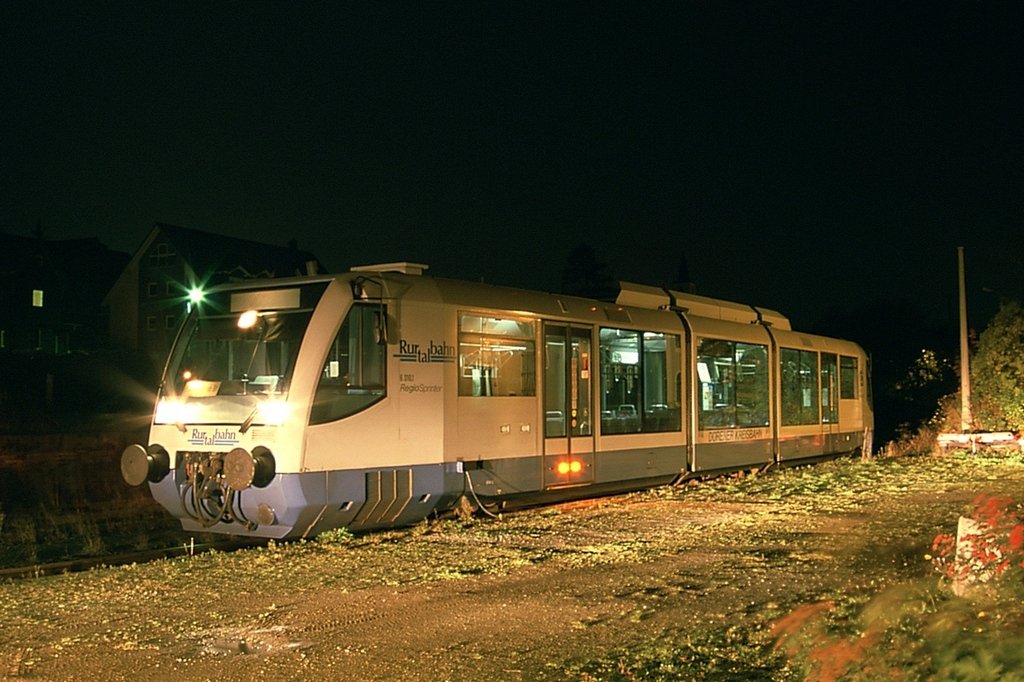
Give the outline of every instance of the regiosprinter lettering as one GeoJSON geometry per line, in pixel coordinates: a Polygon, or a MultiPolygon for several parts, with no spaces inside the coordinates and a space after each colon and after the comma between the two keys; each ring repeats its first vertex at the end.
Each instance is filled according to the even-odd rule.
{"type": "Polygon", "coordinates": [[[415,384],[400,384],[400,391],[406,393],[434,393],[443,391],[441,385],[424,384],[422,383],[415,384]]]}

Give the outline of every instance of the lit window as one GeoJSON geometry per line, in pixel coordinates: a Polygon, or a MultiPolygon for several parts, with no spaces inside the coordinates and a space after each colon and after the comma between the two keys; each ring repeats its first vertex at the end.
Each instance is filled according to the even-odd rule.
{"type": "Polygon", "coordinates": [[[43,290],[35,289],[32,292],[32,306],[41,308],[43,305],[43,290]]]}
{"type": "Polygon", "coordinates": [[[460,317],[459,352],[459,396],[535,396],[535,355],[534,324],[529,321],[499,318],[483,315],[465,314],[460,317]]]}
{"type": "Polygon", "coordinates": [[[600,332],[601,372],[601,425],[603,434],[676,431],[681,429],[680,352],[679,337],[662,333],[603,328],[600,332]]]}
{"type": "Polygon", "coordinates": [[[751,428],[768,426],[769,420],[768,347],[761,344],[752,344],[724,339],[700,338],[698,348],[697,360],[698,398],[699,403],[698,422],[700,430],[727,428],[751,428]]]}

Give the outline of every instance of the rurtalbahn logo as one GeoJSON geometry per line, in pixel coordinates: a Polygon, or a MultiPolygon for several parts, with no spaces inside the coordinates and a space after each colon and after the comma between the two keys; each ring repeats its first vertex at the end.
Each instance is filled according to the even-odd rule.
{"type": "Polygon", "coordinates": [[[399,340],[399,352],[393,356],[404,362],[429,363],[454,363],[456,355],[454,347],[443,342],[436,343],[432,340],[428,341],[425,347],[418,343],[411,343],[404,339],[399,340]]]}

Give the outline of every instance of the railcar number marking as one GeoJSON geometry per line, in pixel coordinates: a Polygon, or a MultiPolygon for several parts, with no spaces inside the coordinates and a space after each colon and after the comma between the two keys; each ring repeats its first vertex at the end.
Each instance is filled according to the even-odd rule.
{"type": "Polygon", "coordinates": [[[415,373],[402,373],[400,376],[400,392],[412,394],[415,393],[436,393],[443,391],[443,386],[439,384],[427,384],[422,382],[416,383],[415,373]]]}

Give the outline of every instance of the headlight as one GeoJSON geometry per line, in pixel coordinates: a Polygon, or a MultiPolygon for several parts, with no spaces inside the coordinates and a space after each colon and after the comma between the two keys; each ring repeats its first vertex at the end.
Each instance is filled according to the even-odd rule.
{"type": "Polygon", "coordinates": [[[160,424],[183,424],[193,422],[198,413],[199,405],[186,403],[172,399],[161,399],[158,403],[156,408],[154,422],[160,424]]]}
{"type": "Polygon", "coordinates": [[[283,400],[269,400],[261,403],[258,409],[259,422],[270,425],[280,425],[285,421],[290,412],[290,408],[287,402],[283,400]]]}

